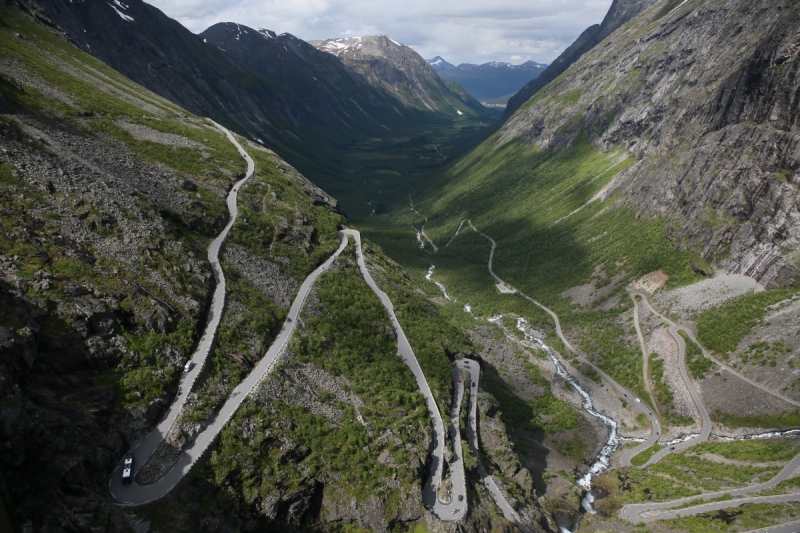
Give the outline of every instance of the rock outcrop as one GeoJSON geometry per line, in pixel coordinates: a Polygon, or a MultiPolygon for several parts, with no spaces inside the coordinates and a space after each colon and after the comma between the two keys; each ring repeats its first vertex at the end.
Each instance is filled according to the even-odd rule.
{"type": "Polygon", "coordinates": [[[585,54],[640,12],[653,4],[658,0],[614,0],[602,23],[593,25],[588,28],[537,77],[528,83],[509,99],[505,112],[506,116],[510,116],[531,97],[565,71],[585,54]]]}

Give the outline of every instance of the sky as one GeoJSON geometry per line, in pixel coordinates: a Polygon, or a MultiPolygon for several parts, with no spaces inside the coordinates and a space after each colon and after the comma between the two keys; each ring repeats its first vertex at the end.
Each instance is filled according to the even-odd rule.
{"type": "Polygon", "coordinates": [[[146,0],[197,34],[217,22],[235,22],[254,28],[265,28],[280,33],[290,33],[304,40],[323,39],[350,36],[384,34],[413,48],[426,59],[437,55],[454,64],[500,61],[516,64],[531,60],[541,63],[550,63],[590,25],[601,22],[613,0],[146,0]]]}

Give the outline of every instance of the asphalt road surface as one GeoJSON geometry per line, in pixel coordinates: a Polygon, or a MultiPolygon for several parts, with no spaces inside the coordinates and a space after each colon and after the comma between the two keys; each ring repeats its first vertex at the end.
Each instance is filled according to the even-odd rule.
{"type": "Polygon", "coordinates": [[[233,416],[245,399],[269,372],[282,352],[293,331],[304,302],[317,277],[326,270],[347,245],[347,240],[343,237],[339,247],[333,255],[304,280],[291,307],[284,325],[265,355],[245,380],[236,387],[215,418],[186,450],[170,471],[157,481],[148,485],[138,485],[135,480],[136,475],[166,435],[169,427],[162,430],[161,425],[148,435],[145,440],[131,451],[135,456],[134,482],[127,486],[122,484],[122,461],[113,473],[109,482],[109,489],[112,496],[117,502],[137,505],[149,502],[166,495],[190,469],[212,443],[222,429],[233,416]]]}
{"type": "MultiPolygon", "coordinates": [[[[458,520],[466,513],[466,499],[459,512],[453,513],[456,506],[440,503],[437,497],[437,490],[441,482],[443,466],[444,440],[444,426],[440,412],[425,377],[412,349],[394,312],[392,303],[388,296],[379,288],[365,266],[361,244],[360,233],[355,230],[348,229],[341,232],[345,235],[349,235],[355,239],[357,262],[365,280],[387,310],[393,328],[397,334],[399,355],[413,373],[431,415],[433,423],[433,445],[431,463],[431,470],[428,479],[423,487],[422,502],[437,518],[447,521],[458,520]]],[[[463,461],[461,460],[450,466],[453,471],[460,469],[460,479],[464,480],[463,467],[463,461]]]]}
{"type": "Polygon", "coordinates": [[[135,457],[132,484],[127,486],[122,483],[123,464],[122,459],[109,478],[109,491],[117,502],[129,504],[143,504],[161,497],[168,493],[187,472],[217,436],[222,427],[229,421],[244,399],[269,371],[280,354],[291,334],[305,299],[315,280],[345,248],[348,240],[343,236],[338,250],[324,263],[307,277],[300,288],[281,331],[261,361],[251,373],[233,392],[214,420],[196,439],[167,474],[156,482],[148,485],[138,485],[135,478],[142,467],[156,450],[177,418],[210,352],[224,307],[225,281],[219,262],[219,251],[236,218],[238,191],[253,174],[255,164],[228,130],[215,123],[234,145],[247,162],[246,177],[235,184],[228,195],[227,202],[231,217],[223,232],[211,243],[208,254],[217,284],[205,330],[192,359],[196,366],[182,376],[178,393],[163,419],[153,431],[130,451],[135,457]]]}

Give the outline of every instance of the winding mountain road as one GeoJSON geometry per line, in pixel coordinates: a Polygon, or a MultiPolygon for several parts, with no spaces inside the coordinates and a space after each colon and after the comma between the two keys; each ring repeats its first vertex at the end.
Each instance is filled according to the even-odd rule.
{"type": "MultiPolygon", "coordinates": [[[[791,501],[800,501],[800,493],[768,496],[753,496],[706,503],[678,509],[674,508],[699,499],[708,500],[727,495],[732,496],[741,496],[773,488],[779,483],[789,478],[800,465],[800,453],[772,479],[762,484],[725,491],[720,491],[664,502],[626,505],[620,510],[622,517],[635,523],[683,517],[737,506],[747,503],[777,503],[791,501]]],[[[679,368],[683,379],[702,418],[702,430],[698,436],[670,447],[662,449],[651,457],[641,468],[654,464],[667,455],[690,447],[705,441],[711,436],[711,420],[703,402],[689,377],[686,365],[686,344],[679,332],[683,332],[700,347],[704,355],[733,374],[762,390],[796,405],[793,400],[750,380],[734,371],[711,356],[700,344],[689,329],[675,323],[654,309],[645,294],[638,293],[651,311],[669,325],[669,332],[679,347],[679,368]]],[[[800,530],[796,522],[757,531],[794,532],[800,530]]],[[[629,466],[629,460],[636,454],[631,454],[626,457],[629,466]]]]}
{"type": "MultiPolygon", "coordinates": [[[[437,491],[442,478],[444,445],[444,425],[438,407],[422,370],[395,314],[391,300],[377,285],[365,265],[362,249],[360,233],[355,230],[347,229],[340,232],[346,236],[352,236],[355,242],[357,262],[363,276],[368,285],[378,297],[388,313],[390,321],[398,339],[398,353],[402,359],[412,371],[431,415],[433,423],[433,448],[431,452],[431,469],[429,477],[424,486],[422,495],[423,503],[437,518],[447,521],[457,520],[465,515],[467,507],[465,501],[463,506],[440,502],[437,497],[437,491]]],[[[463,488],[464,483],[463,460],[451,464],[451,475],[460,480],[463,488]]]]}
{"type": "Polygon", "coordinates": [[[458,416],[463,396],[464,383],[459,381],[461,369],[467,371],[470,375],[470,388],[468,414],[468,421],[466,429],[466,435],[470,452],[476,459],[479,476],[506,519],[514,524],[525,533],[531,533],[523,524],[518,514],[508,502],[492,477],[486,471],[482,463],[479,448],[477,425],[477,393],[480,375],[480,366],[476,361],[468,359],[455,360],[454,371],[454,384],[456,388],[458,400],[454,404],[454,417],[453,422],[458,429],[458,416]]]}
{"type": "MultiPolygon", "coordinates": [[[[191,468],[213,442],[216,437],[242,404],[245,399],[270,371],[282,352],[293,332],[306,297],[319,275],[329,268],[334,259],[346,248],[347,240],[343,237],[339,247],[333,255],[308,276],[303,282],[291,307],[284,325],[265,355],[245,380],[236,387],[215,418],[185,451],[170,471],[157,481],[148,485],[138,485],[135,480],[136,475],[165,437],[170,427],[163,422],[130,452],[136,455],[136,462],[133,474],[134,483],[126,486],[122,484],[122,462],[113,473],[109,481],[109,490],[113,498],[120,503],[139,505],[155,500],[167,494],[191,468]]],[[[179,395],[188,393],[181,391],[179,395]]]]}
{"type": "Polygon", "coordinates": [[[639,504],[629,504],[622,507],[620,513],[623,518],[635,523],[676,518],[737,506],[746,503],[755,503],[795,501],[800,501],[800,493],[765,496],[756,496],[705,503],[679,509],[674,508],[693,501],[715,499],[727,495],[735,497],[771,489],[783,481],[790,478],[796,469],[800,467],[800,454],[798,454],[777,474],[767,482],[735,489],[710,492],[699,495],[687,497],[665,502],[651,502],[639,504]]]}
{"type": "MultiPolygon", "coordinates": [[[[263,358],[243,382],[238,385],[212,421],[185,450],[176,463],[162,478],[152,484],[141,485],[136,482],[136,477],[164,439],[185,403],[210,352],[220,321],[225,302],[225,280],[219,261],[219,251],[236,219],[238,191],[254,172],[253,161],[229,131],[214,123],[236,147],[247,163],[246,177],[235,184],[227,198],[230,220],[222,232],[210,245],[208,254],[217,285],[213,296],[207,324],[193,357],[196,366],[182,376],[178,393],[164,418],[150,434],[130,451],[136,458],[132,473],[133,482],[129,485],[122,484],[124,461],[120,462],[109,478],[109,493],[119,503],[133,505],[148,503],[169,493],[187,473],[213,442],[247,397],[271,370],[285,347],[293,332],[306,298],[316,280],[346,248],[349,236],[355,240],[357,261],[364,279],[385,307],[398,339],[398,353],[411,370],[424,397],[433,421],[433,443],[431,472],[423,489],[422,502],[441,520],[454,521],[464,517],[468,503],[455,497],[449,503],[437,500],[437,490],[441,482],[444,445],[444,425],[433,395],[422,370],[395,314],[391,300],[376,284],[365,266],[359,231],[348,229],[340,231],[341,241],[335,253],[309,275],[302,284],[294,300],[281,330],[263,358]]],[[[466,495],[466,485],[462,457],[457,457],[449,466],[454,495],[466,495]]],[[[450,430],[459,456],[461,452],[458,412],[463,391],[463,387],[454,406],[454,415],[451,419],[450,430]]]]}
{"type": "Polygon", "coordinates": [[[696,338],[693,332],[689,329],[676,323],[662,314],[654,308],[645,294],[641,293],[636,293],[641,295],[644,302],[652,312],[677,330],[682,331],[702,350],[703,356],[709,359],[713,362],[733,375],[739,378],[753,386],[767,393],[785,401],[795,406],[800,407],[800,402],[767,387],[743,375],[710,354],[700,343],[696,338]]]}
{"type": "MultiPolygon", "coordinates": [[[[181,411],[210,353],[225,305],[225,279],[219,260],[219,252],[236,219],[238,190],[253,176],[254,162],[228,130],[214,123],[236,147],[247,163],[247,171],[243,179],[234,184],[227,198],[230,220],[208,249],[208,258],[215,276],[216,286],[205,328],[192,359],[196,366],[181,377],[178,393],[158,426],[130,452],[136,456],[131,486],[122,484],[123,462],[119,463],[109,479],[109,492],[117,502],[132,505],[144,504],[164,496],[175,487],[213,442],[247,397],[271,370],[290,339],[307,296],[316,280],[346,248],[349,236],[355,240],[357,262],[365,280],[386,309],[398,340],[398,353],[414,375],[432,418],[433,428],[430,474],[423,488],[422,501],[438,519],[449,521],[460,520],[467,512],[466,487],[459,421],[460,407],[464,397],[464,385],[459,377],[462,369],[470,373],[471,383],[467,436],[470,451],[476,457],[479,475],[505,517],[524,531],[528,532],[492,478],[485,470],[480,459],[477,429],[477,385],[479,381],[479,365],[474,361],[464,359],[456,361],[453,370],[455,395],[448,426],[454,453],[450,466],[451,500],[443,503],[437,496],[442,477],[445,434],[441,415],[423,372],[395,314],[391,300],[376,284],[365,265],[359,232],[351,229],[342,230],[339,248],[304,280],[293,302],[281,331],[260,362],[245,380],[236,387],[215,418],[185,451],[169,472],[150,485],[140,485],[134,480],[142,467],[158,448],[181,411]]],[[[789,477],[800,465],[800,453],[773,479],[763,484],[668,502],[627,505],[621,511],[624,518],[636,522],[657,520],[700,513],[749,502],[800,501],[800,494],[753,497],[702,504],[677,510],[671,508],[696,499],[712,499],[725,494],[736,496],[772,488],[789,477]]],[[[697,439],[678,444],[675,449],[688,447],[709,437],[711,425],[699,396],[690,383],[685,365],[685,344],[677,330],[684,330],[694,342],[692,333],[655,312],[643,294],[643,301],[657,314],[671,325],[670,333],[678,342],[682,375],[703,418],[703,431],[697,439]]],[[[541,308],[553,318],[558,336],[569,351],[576,351],[563,335],[558,316],[544,305],[506,284],[491,268],[497,242],[475,228],[470,220],[465,219],[472,229],[489,240],[492,245],[487,267],[501,293],[519,294],[541,308]]],[[[657,418],[629,392],[592,363],[579,355],[580,361],[592,367],[637,409],[649,415],[653,426],[652,438],[622,456],[624,462],[659,438],[660,430],[657,418]]],[[[747,379],[712,357],[703,349],[704,355],[755,386],[799,406],[800,402],[796,402],[747,379]]],[[[662,450],[646,464],[650,464],[672,450],[662,450]]],[[[779,533],[789,529],[765,529],[779,533]]],[[[644,347],[641,331],[637,327],[637,332],[644,347]]],[[[422,231],[425,238],[438,250],[422,231]]]]}
{"type": "MultiPolygon", "coordinates": [[[[463,517],[467,509],[467,501],[460,502],[455,498],[449,502],[442,502],[437,499],[437,490],[441,481],[444,446],[444,425],[434,398],[421,368],[394,312],[391,300],[376,284],[365,265],[361,245],[360,233],[355,230],[347,229],[340,232],[342,239],[336,252],[305,279],[291,307],[283,327],[268,351],[256,367],[240,385],[236,387],[213,421],[184,452],[170,471],[158,481],[149,485],[140,485],[135,482],[136,475],[164,438],[169,430],[166,419],[137,446],[132,450],[137,460],[134,469],[134,484],[122,485],[122,461],[112,474],[109,483],[110,493],[118,503],[135,505],[144,504],[166,495],[192,467],[230,420],[246,398],[270,371],[282,352],[293,332],[306,298],[316,280],[346,248],[349,236],[355,240],[357,261],[365,280],[387,310],[398,339],[398,353],[411,370],[423,395],[433,420],[433,433],[432,468],[422,494],[423,503],[441,520],[454,521],[463,517]]],[[[450,466],[453,494],[466,495],[466,485],[462,458],[458,457],[450,466]]],[[[460,437],[458,427],[458,411],[459,399],[455,409],[455,419],[451,419],[451,429],[456,448],[460,454],[460,437]]]]}
{"type": "MultiPolygon", "coordinates": [[[[191,358],[194,366],[190,371],[183,374],[180,380],[178,392],[160,423],[149,435],[131,451],[138,456],[133,471],[134,477],[148,459],[152,456],[180,413],[204,366],[213,345],[224,307],[225,302],[226,282],[219,260],[219,252],[238,215],[237,199],[240,188],[252,177],[254,170],[254,162],[229,131],[217,123],[211,121],[234,145],[247,163],[247,170],[244,178],[234,184],[227,197],[226,203],[230,214],[229,221],[220,234],[212,242],[208,250],[208,259],[214,274],[216,286],[213,296],[205,328],[195,351],[191,358]]],[[[112,496],[119,501],[127,503],[143,503],[155,498],[142,493],[155,494],[161,489],[154,488],[146,491],[141,491],[122,485],[121,477],[123,462],[121,461],[111,477],[109,485],[112,496]],[[122,496],[124,486],[125,493],[138,494],[127,499],[122,496]]],[[[158,487],[169,485],[168,481],[158,487]]]]}

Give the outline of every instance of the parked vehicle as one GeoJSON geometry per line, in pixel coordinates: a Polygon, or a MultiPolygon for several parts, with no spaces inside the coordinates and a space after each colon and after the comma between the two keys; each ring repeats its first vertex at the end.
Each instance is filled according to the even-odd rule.
{"type": "Polygon", "coordinates": [[[193,361],[191,360],[190,360],[185,364],[184,371],[187,372],[188,372],[195,366],[193,361]]]}

